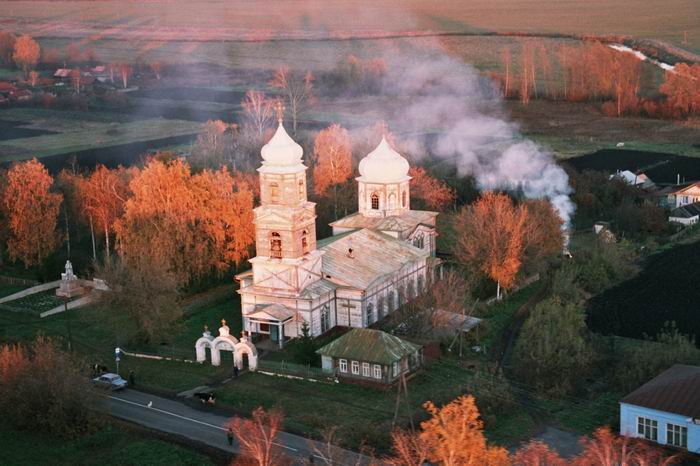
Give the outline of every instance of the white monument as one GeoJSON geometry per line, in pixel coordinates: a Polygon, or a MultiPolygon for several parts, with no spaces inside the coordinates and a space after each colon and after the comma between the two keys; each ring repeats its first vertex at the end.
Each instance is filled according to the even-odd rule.
{"type": "Polygon", "coordinates": [[[233,361],[235,366],[239,369],[243,369],[243,356],[247,354],[249,369],[254,372],[257,367],[257,350],[254,344],[250,341],[243,331],[240,341],[230,334],[230,328],[226,325],[226,321],[222,319],[218,337],[214,338],[206,325],[202,336],[197,341],[195,345],[197,362],[202,363],[206,361],[206,349],[209,348],[211,355],[211,364],[215,366],[221,365],[221,351],[229,351],[233,353],[233,361]]]}

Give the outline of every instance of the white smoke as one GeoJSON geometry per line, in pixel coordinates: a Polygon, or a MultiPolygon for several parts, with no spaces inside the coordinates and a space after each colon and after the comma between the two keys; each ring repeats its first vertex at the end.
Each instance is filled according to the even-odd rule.
{"type": "Polygon", "coordinates": [[[528,198],[548,198],[568,227],[575,207],[569,196],[572,190],[566,173],[554,160],[551,154],[533,142],[522,138],[516,124],[507,120],[503,110],[501,97],[489,80],[479,75],[473,68],[442,53],[416,54],[386,55],[388,69],[384,88],[385,94],[396,99],[398,109],[392,113],[389,122],[391,128],[401,133],[401,139],[409,138],[409,148],[454,164],[461,176],[472,175],[481,190],[516,190],[528,198]],[[434,134],[424,134],[429,130],[434,134]]]}

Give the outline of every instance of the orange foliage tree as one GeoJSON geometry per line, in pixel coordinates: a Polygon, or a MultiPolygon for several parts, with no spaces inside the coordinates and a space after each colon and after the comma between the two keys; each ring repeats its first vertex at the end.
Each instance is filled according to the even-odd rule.
{"type": "Polygon", "coordinates": [[[668,466],[676,463],[677,458],[674,454],[670,456],[640,440],[613,434],[607,426],[596,430],[591,438],[583,438],[581,442],[584,450],[571,462],[572,466],[668,466]]]}
{"type": "Polygon", "coordinates": [[[102,165],[98,165],[89,177],[78,179],[78,194],[85,213],[89,216],[91,223],[96,223],[104,237],[105,243],[105,258],[108,262],[110,255],[110,235],[113,231],[116,220],[122,215],[128,194],[128,183],[135,170],[128,170],[121,167],[115,170],[111,170],[102,165]]]}
{"type": "Polygon", "coordinates": [[[294,73],[286,66],[282,66],[276,70],[274,77],[269,83],[271,87],[281,90],[285,94],[291,115],[292,119],[293,133],[297,133],[298,116],[305,110],[307,106],[312,104],[314,100],[313,87],[314,75],[308,70],[303,77],[294,73]]]}
{"type": "Polygon", "coordinates": [[[689,66],[684,63],[678,63],[673,70],[665,72],[665,82],[660,86],[660,91],[667,96],[667,100],[674,112],[681,116],[685,116],[693,114],[700,114],[700,65],[696,64],[689,66]]]}
{"type": "Polygon", "coordinates": [[[29,71],[35,67],[39,60],[41,54],[39,45],[30,35],[21,35],[16,41],[14,46],[13,59],[17,66],[24,72],[25,78],[29,76],[29,71]]]}
{"type": "Polygon", "coordinates": [[[483,432],[483,424],[473,396],[462,396],[439,408],[429,401],[424,406],[431,416],[430,419],[421,423],[420,439],[428,446],[428,460],[445,466],[500,466],[509,464],[508,452],[502,448],[487,445],[483,432]]]}
{"type": "Polygon", "coordinates": [[[3,204],[4,216],[9,226],[8,248],[10,257],[13,261],[19,259],[28,267],[39,264],[60,245],[61,238],[57,230],[57,219],[63,198],[61,194],[51,192],[53,179],[44,166],[34,158],[32,160],[16,164],[8,171],[2,198],[3,204]]]}
{"type": "Polygon", "coordinates": [[[277,435],[281,430],[283,418],[281,412],[277,411],[266,412],[259,406],[252,413],[251,419],[244,419],[236,417],[227,422],[225,427],[232,432],[240,444],[242,457],[235,460],[232,464],[239,465],[274,466],[289,464],[289,460],[281,451],[275,441],[277,435]]]}
{"type": "Polygon", "coordinates": [[[415,433],[405,432],[397,430],[392,433],[392,448],[395,455],[384,458],[383,463],[393,466],[423,466],[428,459],[429,449],[428,444],[424,442],[419,433],[415,433]]]}
{"type": "Polygon", "coordinates": [[[189,165],[178,159],[169,162],[152,160],[128,184],[133,195],[126,202],[123,216],[113,225],[116,232],[119,253],[125,261],[136,263],[144,257],[162,266],[174,274],[181,286],[212,272],[223,273],[233,264],[238,264],[248,256],[250,247],[254,240],[253,219],[253,195],[246,183],[238,184],[225,167],[217,171],[205,170],[195,175],[191,174],[189,165]]]}
{"type": "Polygon", "coordinates": [[[560,254],[564,246],[564,235],[562,229],[563,222],[549,200],[545,199],[528,199],[523,202],[527,215],[523,237],[523,263],[535,269],[544,262],[560,254]]]}
{"type": "Polygon", "coordinates": [[[434,177],[429,175],[425,169],[421,167],[410,167],[409,174],[412,178],[410,181],[411,193],[411,197],[424,204],[426,208],[443,211],[457,200],[455,190],[443,182],[434,177]]]}
{"type": "Polygon", "coordinates": [[[130,65],[126,64],[120,64],[119,67],[119,71],[122,81],[123,87],[125,90],[128,86],[128,81],[131,76],[133,73],[133,69],[130,65]]]}
{"type": "Polygon", "coordinates": [[[513,466],[566,466],[566,462],[555,450],[551,449],[548,445],[541,441],[533,440],[517,450],[513,458],[513,466]]]}
{"type": "Polygon", "coordinates": [[[463,208],[456,217],[454,222],[457,239],[454,248],[454,253],[458,260],[464,264],[479,269],[497,283],[497,299],[501,297],[501,288],[507,289],[513,286],[522,262],[521,258],[524,247],[523,238],[527,217],[527,209],[522,206],[516,206],[508,195],[487,192],[474,203],[463,208]]]}
{"type": "Polygon", "coordinates": [[[352,175],[352,149],[351,142],[348,132],[338,124],[334,124],[319,132],[315,139],[314,146],[314,156],[315,162],[313,172],[314,192],[320,196],[327,196],[330,189],[333,189],[334,214],[336,219],[338,215],[338,186],[349,180],[352,175]]]}

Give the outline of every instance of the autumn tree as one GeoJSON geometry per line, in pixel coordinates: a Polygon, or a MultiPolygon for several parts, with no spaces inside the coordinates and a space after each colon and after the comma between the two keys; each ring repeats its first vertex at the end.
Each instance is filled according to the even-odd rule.
{"type": "Polygon", "coordinates": [[[700,64],[696,64],[689,66],[684,63],[676,64],[673,70],[666,71],[664,82],[660,88],[661,93],[665,94],[670,107],[680,116],[686,116],[694,114],[700,114],[700,64]]]}
{"type": "Polygon", "coordinates": [[[3,345],[0,349],[0,416],[4,423],[21,430],[46,433],[55,437],[72,438],[89,431],[98,425],[93,410],[97,408],[96,394],[90,385],[89,379],[84,376],[82,362],[70,354],[60,349],[56,341],[39,336],[29,345],[3,345]]]}
{"type": "Polygon", "coordinates": [[[124,90],[128,87],[128,81],[131,76],[132,76],[133,72],[133,68],[128,64],[119,64],[118,67],[119,72],[122,82],[124,90]]]}
{"type": "Polygon", "coordinates": [[[670,455],[640,440],[613,434],[609,427],[603,427],[596,430],[591,438],[582,438],[583,451],[571,461],[572,466],[668,466],[676,463],[678,458],[674,455],[670,455]]]}
{"type": "Polygon", "coordinates": [[[246,126],[249,126],[257,136],[261,143],[266,129],[272,124],[274,116],[274,100],[267,98],[264,92],[253,90],[248,90],[244,98],[241,102],[241,106],[243,110],[246,121],[246,126]]]}
{"type": "Polygon", "coordinates": [[[167,162],[152,159],[131,181],[129,187],[133,194],[126,202],[123,216],[115,224],[119,255],[129,264],[138,263],[141,258],[147,258],[175,275],[179,284],[183,285],[213,272],[220,274],[247,257],[254,239],[253,220],[253,195],[246,184],[238,185],[226,168],[215,171],[206,170],[192,176],[188,164],[178,159],[167,162]]]}
{"type": "Polygon", "coordinates": [[[7,178],[2,196],[4,216],[8,223],[10,235],[8,241],[8,249],[10,257],[13,261],[20,260],[28,267],[41,264],[46,257],[57,248],[61,241],[61,237],[57,231],[57,219],[63,198],[62,194],[50,192],[54,180],[44,166],[34,158],[32,160],[15,164],[7,173],[7,178]]]}
{"type": "Polygon", "coordinates": [[[39,60],[40,56],[40,46],[30,35],[22,35],[16,40],[12,57],[17,66],[23,71],[25,78],[29,76],[29,72],[35,67],[39,60]]]}
{"type": "Polygon", "coordinates": [[[296,136],[297,128],[298,118],[314,100],[313,87],[314,76],[309,70],[303,76],[290,70],[287,66],[282,66],[276,70],[274,77],[269,83],[271,87],[278,89],[284,93],[291,115],[293,132],[296,136]]]}
{"type": "Polygon", "coordinates": [[[334,213],[336,220],[338,217],[338,187],[349,180],[352,175],[352,150],[350,138],[347,131],[338,124],[334,124],[319,132],[314,141],[314,167],[313,172],[314,192],[320,196],[327,196],[332,188],[333,196],[334,213]]]}
{"type": "Polygon", "coordinates": [[[424,404],[431,418],[421,423],[420,440],[428,446],[428,461],[445,466],[504,466],[509,465],[509,459],[508,452],[503,448],[488,445],[483,434],[483,424],[473,396],[462,396],[439,408],[429,401],[424,404]]]}
{"type": "Polygon", "coordinates": [[[235,460],[233,464],[240,464],[262,466],[275,466],[289,464],[289,460],[277,444],[276,438],[282,427],[283,417],[280,411],[274,411],[265,412],[264,408],[259,407],[253,411],[250,419],[235,417],[226,423],[225,428],[233,432],[240,445],[242,458],[235,460]]]}
{"type": "Polygon", "coordinates": [[[249,168],[250,161],[237,156],[237,124],[229,124],[221,120],[208,120],[203,126],[201,131],[192,147],[191,154],[189,159],[193,167],[197,169],[206,168],[218,168],[223,165],[231,165],[234,171],[236,171],[249,168]]]}
{"type": "Polygon", "coordinates": [[[533,440],[518,449],[515,453],[513,460],[513,466],[566,466],[567,462],[555,451],[542,441],[533,440]]]}
{"type": "Polygon", "coordinates": [[[497,283],[497,299],[501,298],[501,288],[510,289],[515,283],[516,277],[522,263],[522,256],[524,245],[523,238],[527,217],[527,209],[523,206],[516,206],[508,195],[487,192],[473,204],[465,207],[459,212],[454,221],[457,238],[453,251],[456,257],[462,264],[479,270],[497,283]]]}
{"type": "Polygon", "coordinates": [[[510,48],[507,47],[502,50],[502,59],[504,71],[503,91],[503,95],[506,99],[510,96],[511,82],[511,55],[510,48]]]}
{"type": "Polygon", "coordinates": [[[15,34],[11,31],[0,31],[0,59],[4,65],[11,65],[13,62],[13,54],[17,38],[15,34]]]}
{"type": "Polygon", "coordinates": [[[560,255],[564,246],[564,232],[562,231],[563,221],[548,199],[528,199],[523,201],[523,205],[527,211],[527,218],[523,235],[523,264],[531,271],[540,271],[547,262],[560,255]]]}
{"type": "Polygon", "coordinates": [[[120,167],[115,170],[111,170],[100,164],[95,169],[89,176],[80,180],[78,186],[80,200],[85,212],[96,225],[104,236],[105,244],[105,259],[109,262],[110,254],[110,235],[113,231],[116,220],[122,215],[128,194],[128,184],[134,172],[120,167]]]}
{"type": "Polygon", "coordinates": [[[572,393],[592,365],[594,355],[585,321],[585,311],[577,304],[563,304],[557,296],[541,302],[534,308],[522,327],[515,344],[514,357],[517,362],[515,366],[521,379],[541,392],[548,393],[555,396],[567,395],[572,393]]]}
{"type": "Polygon", "coordinates": [[[442,181],[432,176],[422,167],[411,167],[409,171],[412,203],[414,199],[422,206],[431,210],[444,211],[451,206],[453,206],[456,199],[456,195],[455,190],[442,181]]]}
{"type": "Polygon", "coordinates": [[[427,462],[429,451],[429,445],[425,442],[420,434],[397,430],[392,433],[392,445],[393,455],[383,458],[383,463],[392,466],[422,466],[427,462]]]}

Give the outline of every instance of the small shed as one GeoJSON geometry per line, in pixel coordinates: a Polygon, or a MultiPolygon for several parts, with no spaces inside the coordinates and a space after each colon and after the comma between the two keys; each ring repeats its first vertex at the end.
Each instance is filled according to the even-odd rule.
{"type": "Polygon", "coordinates": [[[684,205],[673,210],[669,216],[669,222],[681,224],[687,226],[697,224],[700,217],[700,202],[696,202],[690,204],[684,205]]]}
{"type": "Polygon", "coordinates": [[[349,332],[316,351],[322,356],[322,367],[325,372],[334,373],[340,381],[355,383],[370,383],[386,385],[392,384],[403,375],[417,370],[423,363],[423,347],[416,344],[379,330],[364,328],[353,328],[349,332]]]}

